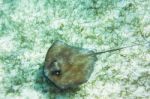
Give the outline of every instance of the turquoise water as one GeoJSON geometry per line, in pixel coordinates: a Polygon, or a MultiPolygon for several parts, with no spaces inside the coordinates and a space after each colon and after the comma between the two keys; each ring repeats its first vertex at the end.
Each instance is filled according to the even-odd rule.
{"type": "Polygon", "coordinates": [[[1,92],[0,99],[71,99],[128,99],[141,98],[146,99],[150,98],[149,90],[150,86],[150,78],[149,74],[150,70],[149,66],[150,52],[149,45],[143,45],[134,47],[111,53],[108,53],[98,56],[98,60],[95,65],[94,70],[88,82],[80,86],[79,90],[62,92],[53,90],[52,85],[45,82],[41,76],[42,75],[41,71],[47,50],[55,40],[61,40],[72,46],[80,47],[96,51],[100,51],[123,46],[131,45],[137,43],[142,44],[150,40],[150,18],[149,8],[150,0],[133,0],[135,1],[127,0],[0,0],[0,94],[1,92]]]}

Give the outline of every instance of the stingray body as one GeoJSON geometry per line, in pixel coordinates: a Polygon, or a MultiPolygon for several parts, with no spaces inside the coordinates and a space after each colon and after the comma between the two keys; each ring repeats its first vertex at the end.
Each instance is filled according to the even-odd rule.
{"type": "Polygon", "coordinates": [[[46,55],[44,66],[44,75],[58,87],[61,89],[74,88],[78,87],[79,85],[84,83],[87,82],[90,76],[93,71],[94,67],[94,63],[96,62],[97,58],[93,51],[88,50],[71,46],[68,45],[60,41],[55,41],[49,49],[46,55]]]}
{"type": "MultiPolygon", "coordinates": [[[[49,79],[51,81],[58,87],[61,89],[73,88],[77,88],[79,85],[84,83],[88,80],[90,76],[93,71],[94,67],[94,63],[95,63],[97,59],[96,55],[101,55],[99,54],[116,51],[123,49],[132,47],[137,46],[144,45],[142,44],[136,44],[128,46],[111,49],[98,52],[94,52],[89,50],[84,49],[71,46],[68,45],[60,41],[55,41],[49,49],[46,55],[44,66],[44,73],[45,77],[49,79]]],[[[149,42],[147,42],[143,44],[145,45],[146,44],[150,44],[149,42]]]]}

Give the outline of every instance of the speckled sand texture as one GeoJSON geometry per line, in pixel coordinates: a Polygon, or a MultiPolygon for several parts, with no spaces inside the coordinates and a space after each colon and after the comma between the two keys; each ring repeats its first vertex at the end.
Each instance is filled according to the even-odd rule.
{"type": "Polygon", "coordinates": [[[150,99],[150,46],[148,44],[125,49],[117,52],[107,53],[98,56],[98,60],[95,65],[94,71],[91,76],[88,82],[80,86],[80,90],[63,92],[59,91],[52,91],[52,85],[47,83],[42,78],[42,74],[40,71],[43,65],[46,53],[54,40],[61,40],[72,46],[80,47],[91,50],[98,51],[106,50],[112,48],[130,45],[137,43],[144,43],[150,41],[150,0],[0,0],[0,99],[150,99]]]}

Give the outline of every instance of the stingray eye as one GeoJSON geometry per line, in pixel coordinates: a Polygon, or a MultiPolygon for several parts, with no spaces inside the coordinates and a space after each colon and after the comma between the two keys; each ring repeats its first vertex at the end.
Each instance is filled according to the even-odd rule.
{"type": "Polygon", "coordinates": [[[52,62],[51,65],[51,74],[57,76],[61,75],[61,70],[59,65],[57,61],[56,60],[52,62]]]}
{"type": "Polygon", "coordinates": [[[61,75],[61,71],[60,70],[56,70],[51,72],[53,74],[51,75],[56,75],[57,76],[61,75]]]}

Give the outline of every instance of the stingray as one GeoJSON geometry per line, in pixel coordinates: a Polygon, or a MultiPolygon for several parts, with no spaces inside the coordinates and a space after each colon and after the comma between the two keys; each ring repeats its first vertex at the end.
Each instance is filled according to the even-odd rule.
{"type": "Polygon", "coordinates": [[[45,58],[44,67],[44,77],[45,77],[55,84],[57,87],[61,89],[76,88],[80,85],[88,81],[94,69],[95,62],[97,61],[97,57],[95,57],[99,54],[120,50],[126,48],[136,46],[141,44],[137,44],[129,46],[113,49],[105,51],[97,52],[92,51],[87,49],[80,48],[68,45],[66,43],[59,41],[55,41],[48,50],[45,58]]]}

